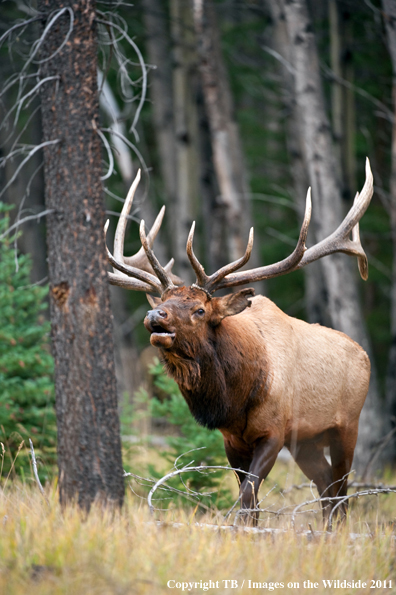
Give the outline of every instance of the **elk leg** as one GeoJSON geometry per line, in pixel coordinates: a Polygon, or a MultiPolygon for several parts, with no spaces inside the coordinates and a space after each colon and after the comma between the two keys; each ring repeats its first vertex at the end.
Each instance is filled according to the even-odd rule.
{"type": "MultiPolygon", "coordinates": [[[[224,443],[226,455],[229,462],[231,466],[235,469],[240,469],[244,471],[249,471],[250,466],[252,459],[252,455],[242,453],[238,450],[232,447],[228,440],[224,439],[224,443]]],[[[240,486],[246,477],[246,473],[236,471],[237,476],[240,486]]]]}
{"type": "MultiPolygon", "coordinates": [[[[253,475],[245,477],[240,486],[241,508],[242,509],[254,509],[257,505],[257,496],[259,488],[262,482],[267,476],[271,470],[276,460],[277,456],[282,444],[278,436],[257,440],[253,453],[252,461],[249,468],[249,472],[253,475]]],[[[246,510],[245,514],[242,513],[245,522],[250,522],[256,526],[259,516],[259,512],[249,512],[246,510]]]]}
{"type": "MultiPolygon", "coordinates": [[[[340,428],[333,428],[330,432],[330,452],[332,464],[332,476],[334,484],[333,491],[335,496],[347,496],[348,476],[352,466],[354,451],[356,445],[358,430],[358,421],[356,427],[340,428]]],[[[335,514],[341,513],[342,520],[345,519],[348,507],[348,500],[339,506],[335,514]]]]}
{"type": "MultiPolygon", "coordinates": [[[[333,495],[331,485],[333,481],[332,468],[324,456],[323,447],[317,446],[313,441],[297,444],[295,451],[290,451],[297,464],[306,476],[315,483],[320,497],[327,497],[333,495]]],[[[322,503],[323,520],[326,522],[331,510],[331,503],[327,501],[322,503]]]]}

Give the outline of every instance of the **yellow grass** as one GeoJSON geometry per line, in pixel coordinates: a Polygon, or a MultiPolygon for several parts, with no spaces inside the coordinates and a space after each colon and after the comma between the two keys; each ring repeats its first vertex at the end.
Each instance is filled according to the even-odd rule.
{"type": "MultiPolygon", "coordinates": [[[[149,514],[146,503],[129,493],[122,512],[112,513],[96,505],[86,520],[74,506],[61,513],[56,487],[47,486],[48,506],[33,483],[28,485],[14,482],[8,484],[4,492],[0,492],[0,595],[86,595],[183,593],[255,593],[273,591],[280,593],[396,593],[395,537],[392,522],[396,517],[396,495],[373,497],[355,502],[346,527],[329,537],[322,534],[310,538],[297,533],[311,524],[314,530],[320,529],[320,522],[314,514],[298,517],[297,531],[290,529],[290,517],[269,515],[262,525],[288,529],[286,533],[275,535],[256,535],[198,527],[194,523],[217,523],[220,517],[213,515],[198,516],[193,507],[183,510],[175,509],[154,517],[164,522],[160,527],[149,514]],[[323,580],[365,581],[368,586],[324,588],[323,580]],[[350,536],[352,531],[367,534],[353,541],[350,536]],[[179,590],[176,583],[198,583],[179,590]],[[317,583],[318,587],[306,588],[306,580],[317,583]],[[371,589],[372,581],[381,581],[376,589],[371,589]],[[178,527],[172,526],[175,521],[183,524],[178,527]]],[[[282,496],[274,490],[269,497],[276,503],[301,502],[311,497],[309,489],[282,496]]],[[[287,465],[279,465],[274,469],[272,484],[276,480],[282,481],[301,480],[287,465]]]]}

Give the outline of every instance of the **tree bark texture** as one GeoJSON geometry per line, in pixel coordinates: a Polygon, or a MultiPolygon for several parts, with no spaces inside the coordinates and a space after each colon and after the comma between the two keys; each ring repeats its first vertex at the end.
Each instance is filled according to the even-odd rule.
{"type": "MultiPolygon", "coordinates": [[[[330,125],[326,113],[317,52],[314,35],[305,0],[290,0],[281,3],[291,46],[291,55],[293,59],[295,92],[300,118],[300,123],[309,178],[312,189],[313,206],[316,240],[319,241],[333,232],[342,220],[343,212],[340,181],[337,174],[338,170],[331,138],[330,125]]],[[[321,260],[328,299],[328,307],[333,328],[344,332],[361,345],[370,354],[371,350],[360,307],[355,273],[352,269],[353,261],[342,255],[334,255],[321,260]]],[[[374,447],[382,434],[381,409],[373,358],[371,356],[372,368],[371,384],[365,406],[361,415],[360,430],[357,448],[355,452],[355,466],[362,470],[367,462],[374,447]]]]}
{"type": "MultiPolygon", "coordinates": [[[[386,382],[386,402],[387,410],[390,416],[396,417],[396,0],[382,0],[388,48],[391,57],[393,76],[393,110],[394,118],[392,132],[391,165],[390,194],[390,205],[389,203],[393,255],[391,293],[391,344],[389,353],[388,368],[386,382]]],[[[395,419],[392,424],[396,424],[395,419]]]]}
{"type": "MultiPolygon", "coordinates": [[[[294,199],[301,221],[304,219],[306,195],[309,185],[301,132],[299,113],[294,90],[294,81],[291,64],[293,60],[291,54],[291,46],[289,42],[287,30],[281,7],[278,2],[269,0],[268,5],[273,23],[271,40],[274,50],[280,54],[284,59],[281,65],[284,86],[283,99],[287,114],[286,125],[286,140],[294,189],[294,199]]],[[[326,306],[327,300],[322,268],[320,262],[315,262],[304,268],[305,289],[304,295],[307,320],[311,323],[317,323],[327,326],[332,326],[326,306]]],[[[308,242],[315,243],[315,237],[313,227],[308,233],[308,242]]]]}
{"type": "MultiPolygon", "coordinates": [[[[244,164],[243,153],[237,123],[235,119],[231,92],[224,63],[222,58],[214,7],[210,0],[194,0],[194,19],[199,51],[199,63],[205,101],[211,133],[213,158],[222,202],[225,206],[229,260],[235,260],[241,257],[245,252],[248,234],[252,222],[246,170],[244,164]]],[[[258,252],[255,244],[248,268],[253,268],[259,266],[258,252]]],[[[262,290],[263,285],[257,289],[262,290]]]]}
{"type": "Polygon", "coordinates": [[[176,199],[172,209],[173,249],[178,274],[187,283],[193,282],[195,278],[186,253],[186,240],[197,210],[199,187],[199,171],[197,150],[198,122],[198,115],[195,97],[196,87],[195,65],[196,61],[192,15],[190,4],[182,0],[170,0],[171,34],[173,46],[173,74],[172,78],[173,90],[174,125],[176,148],[175,152],[176,162],[176,199]]]}
{"type": "MultiPolygon", "coordinates": [[[[95,19],[95,2],[91,0],[72,0],[62,3],[70,9],[57,19],[48,32],[42,45],[42,78],[58,75],[60,80],[42,85],[41,101],[44,141],[57,140],[58,144],[44,148],[46,207],[55,211],[47,218],[47,238],[49,259],[50,301],[53,352],[55,360],[56,408],[58,427],[58,453],[60,498],[62,505],[76,499],[81,508],[88,510],[94,500],[122,505],[124,493],[117,397],[114,364],[112,326],[103,237],[104,209],[101,176],[101,143],[97,131],[99,109],[97,87],[97,37],[95,19]],[[69,30],[71,12],[74,17],[73,29],[67,42],[59,49],[69,30]]],[[[44,15],[44,27],[60,6],[56,0],[41,0],[39,9],[44,15]]]]}
{"type": "Polygon", "coordinates": [[[159,0],[143,0],[142,5],[143,13],[146,30],[146,44],[149,62],[155,67],[149,74],[150,78],[149,90],[153,108],[153,117],[159,155],[159,164],[167,198],[170,204],[175,203],[176,191],[176,142],[174,128],[172,85],[172,73],[170,40],[167,34],[166,17],[164,4],[159,0]]]}

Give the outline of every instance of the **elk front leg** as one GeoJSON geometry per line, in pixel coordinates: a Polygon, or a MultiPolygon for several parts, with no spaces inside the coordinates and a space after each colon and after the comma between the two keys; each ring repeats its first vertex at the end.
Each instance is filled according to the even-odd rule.
{"type": "Polygon", "coordinates": [[[260,486],[271,470],[276,460],[279,451],[282,445],[278,436],[275,437],[265,438],[258,440],[254,449],[252,461],[249,468],[249,472],[253,475],[245,477],[240,487],[241,507],[241,515],[245,522],[257,525],[259,516],[259,512],[250,512],[247,510],[256,508],[258,500],[257,495],[260,486]],[[245,513],[242,511],[246,509],[245,513]]]}
{"type": "Polygon", "coordinates": [[[236,473],[239,485],[239,487],[247,476],[243,471],[249,471],[250,466],[252,462],[252,453],[236,448],[231,445],[230,441],[224,438],[224,443],[226,455],[229,462],[231,466],[236,469],[236,473]],[[241,472],[238,471],[240,468],[241,472]]]}

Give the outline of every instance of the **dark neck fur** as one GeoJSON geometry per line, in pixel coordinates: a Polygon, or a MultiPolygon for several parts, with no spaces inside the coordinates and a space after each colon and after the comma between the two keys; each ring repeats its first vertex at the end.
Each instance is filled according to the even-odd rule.
{"type": "Polygon", "coordinates": [[[186,356],[184,350],[172,351],[161,350],[167,373],[175,379],[189,407],[192,414],[198,423],[210,429],[229,427],[233,423],[235,415],[239,413],[238,408],[233,407],[231,396],[229,392],[227,379],[228,375],[226,366],[220,361],[215,340],[205,342],[194,359],[186,356]]]}

